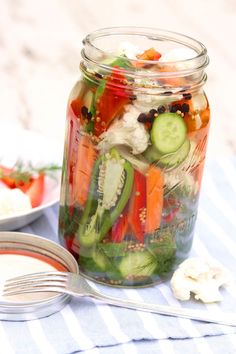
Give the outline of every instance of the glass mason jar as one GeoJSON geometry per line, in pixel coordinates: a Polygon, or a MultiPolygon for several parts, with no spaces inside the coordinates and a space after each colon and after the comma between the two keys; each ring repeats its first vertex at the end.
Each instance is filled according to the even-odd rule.
{"type": "Polygon", "coordinates": [[[78,261],[81,273],[93,280],[115,286],[139,287],[157,283],[171,275],[176,265],[187,258],[192,244],[208,135],[210,113],[207,99],[202,87],[207,79],[204,70],[208,63],[207,49],[199,42],[189,37],[176,33],[148,28],[128,27],[103,29],[89,34],[83,42],[82,59],[80,66],[81,77],[72,90],[69,98],[68,107],[60,206],[59,231],[61,240],[78,261]]]}

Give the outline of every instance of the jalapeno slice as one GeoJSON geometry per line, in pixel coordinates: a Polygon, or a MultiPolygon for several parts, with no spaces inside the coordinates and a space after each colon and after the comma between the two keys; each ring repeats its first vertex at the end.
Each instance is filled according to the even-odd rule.
{"type": "Polygon", "coordinates": [[[90,188],[87,201],[85,207],[80,223],[79,229],[77,235],[81,245],[86,247],[90,247],[103,239],[116,220],[121,214],[129,199],[132,189],[134,175],[134,171],[132,165],[127,160],[123,159],[114,147],[111,151],[100,157],[95,164],[92,174],[90,188]]]}

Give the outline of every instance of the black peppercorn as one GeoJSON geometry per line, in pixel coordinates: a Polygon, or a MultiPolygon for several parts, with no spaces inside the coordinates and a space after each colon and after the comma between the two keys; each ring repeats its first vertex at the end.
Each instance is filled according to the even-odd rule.
{"type": "Polygon", "coordinates": [[[133,95],[128,98],[132,101],[137,99],[136,95],[133,95]]]}
{"type": "Polygon", "coordinates": [[[156,110],[154,114],[153,111],[151,114],[152,109],[146,116],[146,122],[152,123],[154,119],[154,115],[156,112],[156,110]]]}
{"type": "Polygon", "coordinates": [[[189,105],[185,103],[182,105],[182,107],[181,111],[184,113],[188,113],[189,111],[189,105]]]}
{"type": "Polygon", "coordinates": [[[103,75],[97,72],[95,73],[95,77],[102,79],[103,77],[103,75]]]}
{"type": "Polygon", "coordinates": [[[81,110],[82,116],[86,118],[88,113],[88,108],[84,106],[82,106],[81,110]]]}
{"type": "Polygon", "coordinates": [[[175,105],[177,109],[177,111],[181,111],[182,107],[181,104],[177,104],[175,105]]]}
{"type": "Polygon", "coordinates": [[[162,105],[157,108],[157,113],[159,114],[164,113],[166,109],[165,106],[162,105]]]}
{"type": "Polygon", "coordinates": [[[183,93],[183,98],[187,100],[191,100],[192,96],[191,93],[183,93]]]}
{"type": "Polygon", "coordinates": [[[144,113],[140,113],[140,114],[137,119],[139,121],[137,122],[145,123],[147,118],[146,114],[144,113]]]}
{"type": "Polygon", "coordinates": [[[175,113],[178,111],[181,111],[182,107],[181,104],[176,104],[170,107],[170,112],[175,113]]]}
{"type": "Polygon", "coordinates": [[[92,114],[93,113],[89,112],[87,114],[87,119],[91,120],[90,119],[92,118],[92,114]]]}
{"type": "Polygon", "coordinates": [[[174,105],[170,107],[170,112],[172,113],[176,113],[178,109],[177,106],[178,105],[174,105]]]}
{"type": "Polygon", "coordinates": [[[149,113],[153,118],[156,113],[157,115],[157,110],[153,109],[152,108],[149,112],[149,113]]]}
{"type": "Polygon", "coordinates": [[[154,115],[153,115],[149,112],[148,114],[142,113],[141,112],[137,119],[139,121],[137,122],[144,123],[152,123],[154,119],[154,115]]]}
{"type": "Polygon", "coordinates": [[[165,96],[169,96],[172,95],[173,92],[171,91],[166,91],[162,93],[161,94],[165,96]]]}

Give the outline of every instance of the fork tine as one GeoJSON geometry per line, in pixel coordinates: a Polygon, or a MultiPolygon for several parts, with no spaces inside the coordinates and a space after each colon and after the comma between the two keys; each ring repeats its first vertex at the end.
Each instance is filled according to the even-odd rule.
{"type": "Polygon", "coordinates": [[[68,273],[64,272],[42,272],[38,273],[34,273],[21,276],[6,280],[3,291],[3,295],[15,295],[23,293],[27,293],[47,291],[60,292],[65,292],[67,282],[68,278],[68,273]]]}
{"type": "Polygon", "coordinates": [[[31,280],[39,278],[41,279],[49,277],[52,278],[53,276],[58,277],[66,277],[68,273],[66,272],[52,271],[50,272],[46,271],[48,272],[43,272],[31,273],[19,276],[12,278],[6,280],[6,283],[9,283],[18,281],[31,280]]]}
{"type": "Polygon", "coordinates": [[[31,287],[27,286],[27,287],[11,289],[3,290],[3,296],[8,296],[19,295],[27,293],[33,293],[48,292],[65,293],[66,291],[64,287],[52,286],[45,286],[31,287]]]}
{"type": "Polygon", "coordinates": [[[58,286],[65,287],[67,283],[66,280],[50,279],[43,279],[37,278],[39,279],[30,280],[26,280],[19,282],[20,281],[14,282],[9,283],[11,284],[5,284],[3,289],[10,290],[14,288],[32,287],[45,286],[58,286]]]}
{"type": "Polygon", "coordinates": [[[20,277],[13,278],[6,280],[4,286],[7,288],[13,286],[17,286],[25,284],[33,284],[41,282],[55,282],[55,281],[63,283],[62,282],[66,283],[65,282],[67,281],[67,277],[66,274],[46,274],[48,273],[43,274],[37,273],[39,274],[31,274],[20,277]]]}
{"type": "Polygon", "coordinates": [[[12,278],[5,281],[5,285],[8,286],[16,284],[28,283],[35,282],[33,283],[40,281],[56,281],[63,282],[67,281],[67,277],[65,276],[51,276],[50,274],[50,276],[26,277],[25,277],[21,279],[12,278]]]}

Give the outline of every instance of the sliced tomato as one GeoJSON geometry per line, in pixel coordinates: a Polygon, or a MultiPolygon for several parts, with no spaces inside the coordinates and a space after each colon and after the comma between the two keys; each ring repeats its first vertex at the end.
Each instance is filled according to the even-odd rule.
{"type": "Polygon", "coordinates": [[[144,242],[145,225],[146,211],[146,178],[144,175],[137,171],[135,171],[134,178],[134,182],[132,194],[130,202],[129,211],[129,224],[132,231],[136,239],[141,242],[144,242]]]}
{"type": "Polygon", "coordinates": [[[19,188],[30,198],[32,208],[34,208],[38,206],[42,203],[45,187],[45,178],[44,174],[40,174],[37,178],[33,178],[31,182],[27,185],[25,185],[19,188]]]}
{"type": "Polygon", "coordinates": [[[111,75],[107,80],[105,88],[102,94],[95,103],[96,107],[96,113],[95,126],[94,133],[98,136],[106,130],[115,117],[119,116],[123,110],[125,105],[129,102],[129,95],[124,88],[124,84],[125,76],[119,72],[115,67],[111,75]]]}

